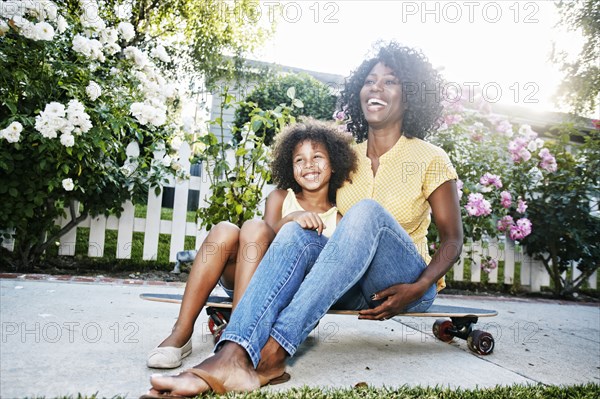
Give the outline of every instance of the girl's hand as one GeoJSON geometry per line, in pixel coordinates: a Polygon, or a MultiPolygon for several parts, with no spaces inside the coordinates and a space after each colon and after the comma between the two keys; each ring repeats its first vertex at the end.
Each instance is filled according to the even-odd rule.
{"type": "Polygon", "coordinates": [[[384,301],[380,305],[372,309],[367,309],[359,311],[359,319],[378,320],[386,320],[394,316],[403,312],[407,305],[423,296],[428,288],[423,289],[419,283],[413,283],[411,284],[397,284],[375,294],[373,300],[384,301]]]}
{"type": "Polygon", "coordinates": [[[292,220],[298,223],[302,228],[310,230],[316,230],[320,236],[326,227],[318,214],[314,212],[300,211],[296,211],[289,215],[292,216],[292,220]]]}

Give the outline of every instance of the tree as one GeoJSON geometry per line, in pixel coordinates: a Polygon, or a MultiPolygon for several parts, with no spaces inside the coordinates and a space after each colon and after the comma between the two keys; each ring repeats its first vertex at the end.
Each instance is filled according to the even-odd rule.
{"type": "Polygon", "coordinates": [[[570,30],[579,30],[583,35],[585,42],[579,54],[571,61],[565,51],[554,51],[550,58],[554,62],[560,64],[560,68],[565,74],[557,93],[558,97],[566,102],[576,114],[584,114],[598,111],[600,87],[600,66],[599,62],[600,56],[600,2],[596,0],[570,1],[562,0],[556,4],[561,15],[560,24],[570,30]]]}
{"type": "Polygon", "coordinates": [[[174,53],[172,58],[178,62],[171,66],[175,67],[174,73],[179,73],[182,69],[189,73],[194,72],[204,74],[210,82],[223,77],[231,77],[234,71],[240,71],[241,58],[244,54],[255,49],[275,30],[275,14],[267,15],[258,0],[237,0],[233,1],[207,0],[106,0],[107,9],[117,14],[125,15],[135,28],[136,34],[132,40],[132,44],[144,49],[148,43],[159,40],[169,44],[174,53]]]}
{"type": "MultiPolygon", "coordinates": [[[[235,114],[234,126],[239,129],[251,119],[252,109],[257,106],[263,109],[272,109],[289,101],[288,90],[294,86],[297,99],[292,114],[296,118],[300,116],[309,116],[317,119],[330,120],[335,109],[336,101],[336,96],[332,94],[330,88],[308,74],[303,73],[299,74],[270,75],[253,90],[245,99],[246,103],[237,108],[235,114]],[[303,99],[299,104],[298,98],[303,99]]],[[[265,131],[265,144],[270,145],[275,135],[275,131],[272,127],[265,131]]],[[[242,137],[238,134],[234,136],[238,140],[242,137]]]]}

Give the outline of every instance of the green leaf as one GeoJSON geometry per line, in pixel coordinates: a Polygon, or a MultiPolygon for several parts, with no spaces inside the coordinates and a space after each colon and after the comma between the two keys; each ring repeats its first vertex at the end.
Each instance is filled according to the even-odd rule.
{"type": "Polygon", "coordinates": [[[290,99],[294,100],[296,95],[296,90],[294,86],[290,86],[292,87],[289,87],[286,93],[286,94],[290,99]]]}
{"type": "Polygon", "coordinates": [[[303,108],[304,106],[303,102],[299,99],[293,99],[292,103],[295,107],[299,108],[303,108]]]}
{"type": "Polygon", "coordinates": [[[13,187],[10,187],[8,191],[9,195],[13,197],[17,197],[18,195],[18,190],[13,187]]]}

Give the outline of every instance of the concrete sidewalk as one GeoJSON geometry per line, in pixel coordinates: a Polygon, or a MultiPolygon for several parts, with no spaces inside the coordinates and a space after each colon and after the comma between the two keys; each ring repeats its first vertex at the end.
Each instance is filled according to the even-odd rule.
{"type": "MultiPolygon", "coordinates": [[[[291,382],[271,388],[280,390],[307,385],[313,387],[351,387],[361,381],[373,386],[443,386],[469,388],[501,385],[542,383],[555,385],[600,382],[600,310],[599,306],[536,300],[470,297],[440,296],[437,303],[497,309],[499,317],[480,319],[478,326],[491,332],[497,341],[493,355],[480,357],[469,352],[465,340],[447,344],[436,340],[430,332],[434,319],[402,317],[382,322],[358,321],[352,316],[327,315],[289,363],[291,382]]],[[[178,305],[143,301],[138,297],[141,292],[182,293],[183,287],[35,281],[16,279],[0,279],[1,340],[0,345],[0,398],[92,394],[97,393],[99,397],[125,396],[134,399],[147,390],[149,376],[156,371],[145,367],[146,354],[167,335],[178,314],[178,305]]],[[[166,373],[175,373],[198,363],[212,351],[212,337],[208,332],[205,314],[201,314],[197,322],[192,355],[184,360],[183,367],[166,373]]]]}

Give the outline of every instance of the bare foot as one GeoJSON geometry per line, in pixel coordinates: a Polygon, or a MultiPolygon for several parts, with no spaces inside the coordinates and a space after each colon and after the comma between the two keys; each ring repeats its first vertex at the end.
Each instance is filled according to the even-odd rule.
{"type": "MultiPolygon", "coordinates": [[[[231,342],[226,342],[216,354],[206,359],[201,363],[195,367],[204,371],[210,375],[215,379],[221,382],[227,392],[236,391],[251,391],[260,388],[260,380],[245,350],[240,346],[231,342]]],[[[152,387],[150,394],[164,393],[167,392],[172,395],[187,396],[194,396],[210,390],[210,388],[205,381],[193,374],[185,372],[177,376],[167,376],[155,375],[151,377],[151,383],[152,387]]]]}
{"type": "Polygon", "coordinates": [[[285,372],[286,366],[285,362],[288,355],[286,351],[281,347],[277,341],[275,341],[271,336],[261,351],[261,359],[256,370],[262,387],[267,384],[273,379],[281,376],[285,372]]]}

